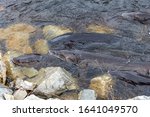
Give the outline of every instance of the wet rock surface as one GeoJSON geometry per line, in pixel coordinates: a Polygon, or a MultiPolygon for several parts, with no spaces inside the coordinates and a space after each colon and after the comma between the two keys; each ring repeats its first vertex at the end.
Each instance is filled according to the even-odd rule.
{"type": "MultiPolygon", "coordinates": [[[[0,48],[3,60],[0,59],[0,82],[4,84],[8,84],[13,80],[14,83],[18,79],[27,81],[38,77],[40,78],[36,83],[37,86],[43,81],[42,76],[44,69],[48,69],[48,67],[60,67],[68,71],[78,82],[79,88],[80,90],[89,88],[93,88],[97,94],[99,99],[127,99],[142,95],[150,96],[150,45],[149,30],[150,4],[149,0],[122,0],[118,1],[112,0],[55,0],[26,0],[22,1],[16,0],[0,0],[0,48]],[[107,83],[103,78],[103,74],[109,74],[111,78],[111,83],[107,85],[107,83]],[[90,84],[95,78],[99,78],[97,84],[90,84]],[[96,91],[100,88],[100,92],[96,91]]],[[[78,92],[64,91],[59,94],[55,95],[55,98],[62,99],[78,99],[78,92]]],[[[24,89],[22,97],[17,99],[23,99],[28,95],[33,94],[34,87],[32,90],[24,89]]],[[[18,87],[12,91],[15,92],[21,88],[18,87]]],[[[8,100],[9,96],[5,95],[8,100]]]]}

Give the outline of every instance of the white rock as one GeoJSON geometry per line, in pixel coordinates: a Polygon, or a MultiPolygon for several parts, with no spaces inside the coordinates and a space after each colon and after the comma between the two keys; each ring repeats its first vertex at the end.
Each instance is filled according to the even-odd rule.
{"type": "Polygon", "coordinates": [[[26,97],[24,100],[45,100],[43,99],[38,97],[33,94],[31,95],[26,97]]]}
{"type": "Polygon", "coordinates": [[[150,96],[141,95],[143,96],[139,96],[129,99],[130,100],[150,100],[150,96]]]}
{"type": "Polygon", "coordinates": [[[80,90],[79,96],[79,100],[96,100],[96,98],[97,96],[95,91],[90,89],[85,89],[81,91],[80,90]]]}
{"type": "Polygon", "coordinates": [[[6,100],[14,100],[14,96],[9,94],[4,94],[5,101],[6,100]]]}
{"type": "Polygon", "coordinates": [[[19,88],[23,88],[25,90],[33,90],[35,88],[36,84],[31,82],[25,81],[21,79],[17,78],[19,79],[16,80],[15,87],[19,89],[19,88]]]}
{"type": "Polygon", "coordinates": [[[27,92],[23,89],[19,89],[16,91],[15,92],[13,95],[15,100],[22,100],[27,96],[27,92]]]}
{"type": "Polygon", "coordinates": [[[43,77],[43,81],[41,81],[41,82],[35,90],[34,92],[38,94],[40,94],[44,95],[48,97],[50,97],[54,94],[57,94],[65,91],[66,90],[70,90],[77,89],[78,87],[76,81],[71,75],[71,74],[62,68],[58,67],[50,67],[46,68],[44,73],[42,73],[44,74],[39,76],[42,77],[43,77]]]}

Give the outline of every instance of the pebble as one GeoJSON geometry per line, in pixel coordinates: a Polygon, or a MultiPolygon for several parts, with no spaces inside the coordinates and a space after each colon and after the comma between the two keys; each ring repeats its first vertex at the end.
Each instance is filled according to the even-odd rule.
{"type": "Polygon", "coordinates": [[[0,85],[0,100],[4,100],[4,96],[3,98],[4,94],[10,94],[10,95],[14,92],[12,90],[5,86],[1,84],[0,85]]]}
{"type": "Polygon", "coordinates": [[[95,91],[90,89],[86,89],[82,90],[79,94],[79,100],[96,100],[97,96],[95,91]]]}
{"type": "Polygon", "coordinates": [[[6,100],[14,100],[14,96],[9,94],[4,94],[5,101],[6,100]]]}
{"type": "Polygon", "coordinates": [[[27,96],[27,92],[23,89],[19,89],[16,91],[15,92],[13,95],[15,100],[22,100],[27,96]]]}
{"type": "Polygon", "coordinates": [[[18,78],[15,83],[15,86],[17,89],[22,88],[25,90],[30,90],[30,91],[34,89],[36,85],[35,83],[29,82],[18,78]]]}

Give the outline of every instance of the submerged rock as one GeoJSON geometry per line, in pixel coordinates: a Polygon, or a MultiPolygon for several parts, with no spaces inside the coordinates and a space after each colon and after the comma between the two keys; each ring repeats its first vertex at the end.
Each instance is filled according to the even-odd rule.
{"type": "Polygon", "coordinates": [[[50,40],[58,36],[68,33],[73,32],[71,30],[65,27],[58,26],[52,25],[47,25],[49,26],[45,26],[43,29],[43,32],[46,39],[50,40]]]}
{"type": "Polygon", "coordinates": [[[62,93],[63,92],[67,90],[71,90],[76,89],[78,88],[76,80],[71,76],[71,74],[64,69],[59,67],[47,67],[49,68],[42,69],[39,71],[39,75],[33,79],[31,80],[35,83],[36,82],[38,86],[37,87],[34,91],[35,94],[38,94],[43,95],[47,97],[50,97],[56,94],[62,93]]]}
{"type": "Polygon", "coordinates": [[[90,88],[94,90],[97,94],[98,98],[103,99],[108,99],[109,92],[110,94],[112,89],[113,84],[113,80],[111,76],[112,75],[106,74],[104,74],[104,75],[93,78],[90,83],[90,88]]]}
{"type": "Polygon", "coordinates": [[[21,23],[17,24],[15,24],[10,26],[6,28],[1,28],[0,31],[0,38],[2,39],[6,39],[6,45],[7,49],[12,51],[13,50],[24,53],[32,53],[32,49],[29,44],[29,41],[30,33],[35,31],[36,29],[32,26],[27,24],[21,23]]]}
{"type": "Polygon", "coordinates": [[[116,32],[114,31],[115,30],[109,27],[104,25],[99,25],[91,24],[89,25],[88,25],[86,29],[88,33],[89,32],[100,33],[104,33],[108,34],[116,32]]]}
{"type": "Polygon", "coordinates": [[[20,32],[16,32],[8,36],[8,39],[6,41],[6,45],[8,49],[8,50],[12,50],[28,54],[28,53],[32,53],[32,49],[29,44],[29,34],[28,33],[20,32]]]}
{"type": "Polygon", "coordinates": [[[15,24],[10,26],[5,29],[7,33],[8,32],[18,32],[31,33],[37,30],[36,29],[36,28],[31,25],[24,23],[17,23],[19,24],[15,24]]]}
{"type": "Polygon", "coordinates": [[[79,94],[79,95],[78,99],[81,100],[96,100],[97,96],[94,90],[89,89],[86,89],[82,90],[79,94]]]}
{"type": "Polygon", "coordinates": [[[47,54],[49,50],[49,48],[46,40],[40,39],[36,41],[33,47],[36,52],[36,53],[41,54],[47,54]]]}

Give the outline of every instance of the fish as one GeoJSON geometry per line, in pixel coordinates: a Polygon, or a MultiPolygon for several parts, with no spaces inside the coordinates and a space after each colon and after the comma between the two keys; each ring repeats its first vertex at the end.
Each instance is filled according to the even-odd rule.
{"type": "Polygon", "coordinates": [[[38,64],[42,61],[43,57],[42,55],[38,54],[25,54],[27,55],[22,55],[18,57],[13,58],[12,61],[14,64],[21,66],[33,66],[38,64]]]}
{"type": "Polygon", "coordinates": [[[130,21],[136,21],[142,24],[150,24],[150,13],[146,12],[125,12],[127,13],[123,13],[121,14],[122,18],[130,21]]]}
{"type": "Polygon", "coordinates": [[[111,44],[116,43],[120,40],[122,39],[118,36],[112,35],[113,34],[108,34],[92,33],[69,33],[67,34],[61,35],[57,37],[52,39],[53,40],[48,41],[49,48],[53,49],[54,50],[59,50],[68,49],[66,50],[73,49],[77,49],[81,50],[85,48],[86,45],[93,43],[102,43],[111,44]]]}
{"type": "Polygon", "coordinates": [[[137,73],[145,75],[148,74],[149,77],[150,66],[150,62],[134,62],[129,60],[131,59],[127,59],[120,57],[116,57],[109,55],[105,55],[100,53],[96,53],[88,52],[80,50],[62,50],[56,51],[58,50],[54,50],[50,52],[50,53],[59,58],[65,61],[70,63],[70,62],[80,66],[83,63],[88,65],[92,65],[92,67],[94,67],[105,68],[105,66],[108,70],[112,70],[119,71],[119,70],[126,71],[136,71],[137,73]]]}

